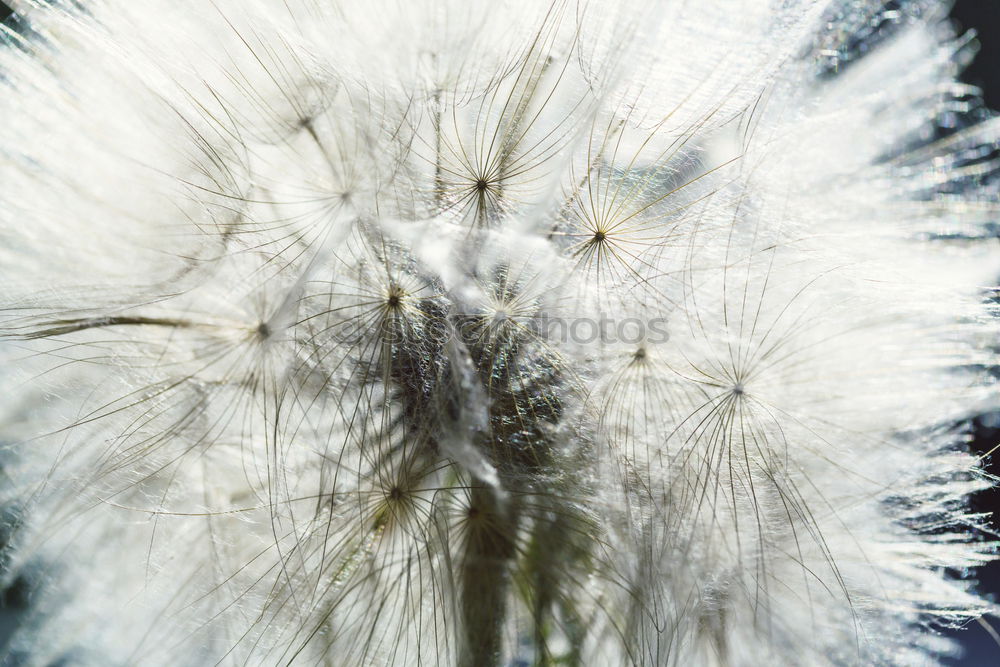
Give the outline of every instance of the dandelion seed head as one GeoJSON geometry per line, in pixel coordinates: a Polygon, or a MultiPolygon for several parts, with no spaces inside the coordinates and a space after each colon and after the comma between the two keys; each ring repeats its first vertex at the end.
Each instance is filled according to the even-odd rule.
{"type": "Polygon", "coordinates": [[[31,578],[36,594],[7,656],[33,664],[152,664],[591,665],[930,664],[952,649],[932,628],[965,623],[994,609],[963,576],[994,558],[984,519],[966,508],[966,496],[992,483],[965,448],[964,422],[995,410],[996,312],[990,300],[1000,258],[994,242],[997,122],[954,76],[972,54],[932,0],[895,3],[799,0],[677,2],[312,0],[191,2],[96,0],[86,5],[23,1],[0,54],[0,180],[0,350],[7,401],[0,420],[9,537],[4,572],[31,578]]]}

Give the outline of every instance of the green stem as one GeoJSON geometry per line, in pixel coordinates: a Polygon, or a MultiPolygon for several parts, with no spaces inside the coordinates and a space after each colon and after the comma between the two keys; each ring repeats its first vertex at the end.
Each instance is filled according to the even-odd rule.
{"type": "Polygon", "coordinates": [[[483,487],[472,488],[470,506],[468,512],[468,531],[461,568],[462,594],[461,606],[463,634],[463,643],[459,664],[463,667],[494,667],[499,665],[502,655],[501,645],[510,581],[510,565],[515,553],[515,540],[517,528],[517,513],[509,502],[502,503],[493,489],[483,487]]]}

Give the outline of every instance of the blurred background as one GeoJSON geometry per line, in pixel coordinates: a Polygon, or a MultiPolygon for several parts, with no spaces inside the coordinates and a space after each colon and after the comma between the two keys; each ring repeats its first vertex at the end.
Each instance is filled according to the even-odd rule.
{"type": "MultiPolygon", "coordinates": [[[[962,75],[963,80],[982,89],[985,102],[991,109],[1000,110],[1000,0],[955,0],[951,15],[960,32],[973,30],[978,34],[979,53],[972,65],[962,75]]],[[[945,663],[957,667],[977,667],[1000,666],[1000,616],[986,619],[986,625],[973,622],[963,629],[944,631],[961,642],[965,654],[960,658],[951,659],[945,663]]],[[[0,648],[18,621],[19,611],[29,603],[26,586],[15,585],[0,593],[0,648]]],[[[1000,445],[1000,413],[980,416],[972,424],[972,450],[984,455],[1000,445]]],[[[979,591],[996,602],[1000,602],[1000,561],[967,574],[978,582],[979,591]]],[[[1000,488],[976,494],[972,501],[973,511],[994,514],[991,523],[994,531],[1000,535],[1000,488]]],[[[1000,477],[1000,449],[994,455],[984,460],[986,471],[1000,477]]],[[[11,10],[0,0],[0,20],[6,19],[11,10]]],[[[997,539],[997,535],[986,535],[985,539],[997,539]]],[[[896,0],[886,0],[887,4],[894,4],[896,0]]]]}
{"type": "MultiPolygon", "coordinates": [[[[981,88],[986,105],[995,110],[1000,110],[1000,0],[956,0],[950,15],[961,33],[972,29],[978,34],[979,52],[972,64],[963,74],[962,79],[966,82],[981,88]]],[[[973,622],[960,631],[949,631],[949,634],[960,641],[966,652],[962,657],[951,660],[946,664],[964,667],[1000,666],[1000,634],[1000,617],[993,616],[984,619],[992,628],[973,622]]],[[[1000,414],[990,414],[976,419],[972,426],[972,449],[981,455],[990,452],[1000,444],[1000,414]]],[[[979,591],[995,602],[1000,602],[1000,562],[996,561],[970,574],[978,580],[979,591]]],[[[991,526],[995,532],[1000,532],[1000,488],[978,493],[972,500],[972,511],[992,513],[991,526]]],[[[1000,450],[984,460],[984,466],[991,475],[1000,476],[1000,450]]],[[[997,539],[995,534],[985,539],[997,539]]]]}

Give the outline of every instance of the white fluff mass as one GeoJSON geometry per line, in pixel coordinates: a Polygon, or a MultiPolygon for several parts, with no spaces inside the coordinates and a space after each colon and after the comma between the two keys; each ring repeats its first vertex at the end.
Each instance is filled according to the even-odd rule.
{"type": "Polygon", "coordinates": [[[975,45],[952,30],[943,3],[920,0],[20,0],[0,51],[0,434],[6,582],[31,581],[31,608],[6,653],[12,665],[330,665],[590,666],[933,665],[956,649],[942,631],[992,611],[963,574],[995,557],[985,518],[968,510],[967,495],[993,484],[965,442],[968,419],[997,408],[994,293],[1000,262],[996,238],[1000,123],[956,77],[975,45]]]}

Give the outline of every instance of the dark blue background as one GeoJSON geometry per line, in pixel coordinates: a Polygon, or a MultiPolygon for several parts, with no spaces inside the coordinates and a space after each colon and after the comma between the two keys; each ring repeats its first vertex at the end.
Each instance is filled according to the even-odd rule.
{"type": "MultiPolygon", "coordinates": [[[[1000,110],[1000,3],[996,0],[957,0],[952,11],[952,17],[961,29],[977,31],[980,50],[972,65],[963,74],[964,81],[981,87],[986,105],[995,110],[1000,110]]],[[[965,630],[951,634],[960,640],[966,651],[964,658],[953,660],[951,664],[964,667],[1000,666],[1000,648],[985,629],[977,623],[970,623],[965,630]]],[[[972,449],[984,454],[1000,444],[1000,417],[994,415],[975,420],[972,449]]],[[[1000,602],[1000,561],[979,569],[974,575],[979,581],[979,590],[996,602],[1000,602]]],[[[992,525],[994,531],[1000,531],[1000,488],[977,494],[972,501],[974,511],[994,513],[992,525]]],[[[1000,450],[985,462],[987,471],[1000,477],[1000,450]]],[[[990,617],[985,619],[1000,633],[1000,617],[990,617]]]]}

